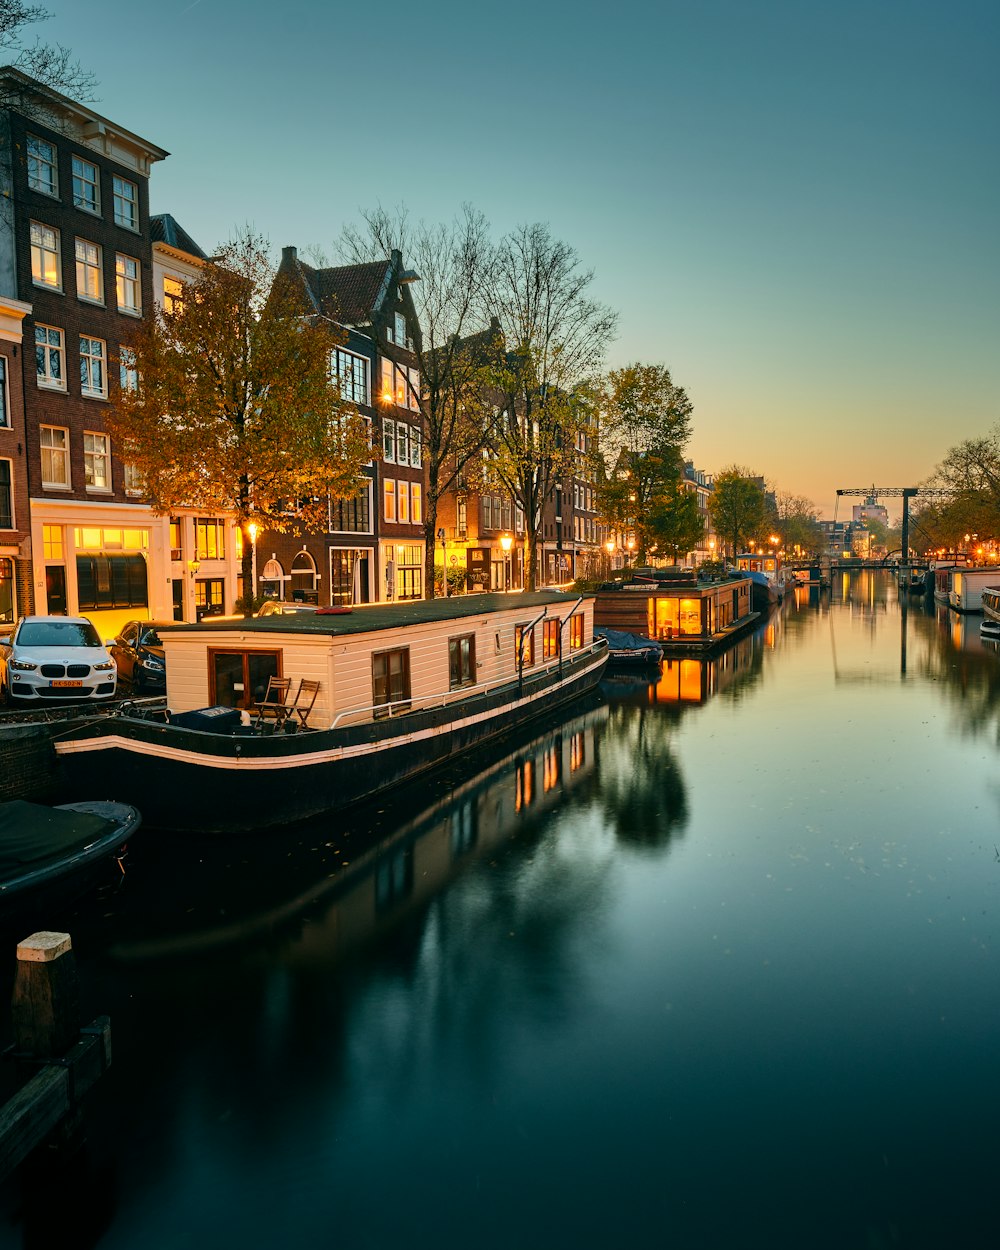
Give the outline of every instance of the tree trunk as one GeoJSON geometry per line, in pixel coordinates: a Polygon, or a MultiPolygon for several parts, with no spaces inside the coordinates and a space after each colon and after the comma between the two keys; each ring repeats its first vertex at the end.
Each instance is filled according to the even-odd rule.
{"type": "MultiPolygon", "coordinates": [[[[426,499],[426,511],[424,523],[425,551],[424,571],[425,575],[425,597],[433,600],[436,596],[435,572],[437,521],[437,498],[428,492],[426,499]]],[[[447,571],[443,563],[443,577],[447,577],[447,571]]]]}
{"type": "Polygon", "coordinates": [[[253,616],[256,594],[256,589],[253,583],[253,569],[254,547],[244,529],[241,562],[241,569],[243,589],[242,601],[244,606],[242,614],[245,619],[253,616]]]}
{"type": "Polygon", "coordinates": [[[523,579],[525,591],[534,591],[536,587],[536,576],[537,532],[529,526],[526,532],[524,546],[524,562],[523,579]]]}

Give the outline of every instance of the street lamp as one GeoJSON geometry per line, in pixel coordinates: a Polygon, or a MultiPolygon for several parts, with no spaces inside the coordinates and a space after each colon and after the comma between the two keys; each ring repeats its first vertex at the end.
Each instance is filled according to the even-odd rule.
{"type": "Polygon", "coordinates": [[[245,525],[245,532],[251,544],[251,576],[249,588],[244,587],[244,597],[250,602],[255,603],[257,591],[257,574],[256,543],[259,531],[259,527],[257,523],[251,520],[245,525]]]}
{"type": "Polygon", "coordinates": [[[437,532],[437,539],[441,542],[442,550],[443,581],[444,587],[444,596],[448,598],[449,592],[447,574],[446,539],[444,528],[439,528],[437,532]]]}
{"type": "Polygon", "coordinates": [[[609,562],[609,576],[613,569],[612,561],[613,559],[613,555],[615,548],[615,541],[609,538],[605,544],[605,548],[608,554],[609,562]]]}
{"type": "Polygon", "coordinates": [[[510,587],[510,554],[513,543],[513,536],[509,533],[503,533],[500,538],[500,544],[504,554],[504,587],[505,591],[509,591],[510,587]]]}

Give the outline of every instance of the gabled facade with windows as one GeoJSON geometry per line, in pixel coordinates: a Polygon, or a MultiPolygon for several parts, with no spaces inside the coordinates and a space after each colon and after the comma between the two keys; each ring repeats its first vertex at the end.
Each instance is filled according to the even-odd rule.
{"type": "Polygon", "coordinates": [[[166,579],[151,576],[151,567],[165,555],[155,549],[160,520],[126,488],[125,467],[116,457],[103,419],[128,370],[127,355],[122,348],[136,319],[149,314],[153,297],[147,182],[153,164],[168,153],[88,108],[41,87],[14,69],[0,70],[27,102],[21,111],[9,108],[0,113],[0,177],[5,229],[0,230],[0,295],[31,307],[22,320],[23,345],[17,360],[24,401],[24,461],[29,492],[34,612],[85,612],[102,630],[126,615],[156,614],[168,605],[166,579]]]}
{"type": "Polygon", "coordinates": [[[355,499],[330,499],[326,533],[266,533],[258,539],[258,587],[278,599],[306,598],[324,605],[343,606],[348,604],[423,598],[424,555],[423,508],[424,492],[423,421],[418,402],[420,383],[413,347],[420,333],[408,286],[417,276],[405,270],[398,250],[386,261],[321,269],[312,268],[300,260],[294,247],[284,247],[279,271],[294,278],[302,287],[304,315],[324,317],[340,326],[347,340],[332,353],[331,369],[340,382],[341,393],[370,424],[375,455],[365,474],[365,483],[355,499]]]}
{"type": "Polygon", "coordinates": [[[24,318],[31,314],[31,306],[15,299],[0,297],[0,625],[12,623],[19,615],[33,612],[29,500],[21,359],[24,318]]]}

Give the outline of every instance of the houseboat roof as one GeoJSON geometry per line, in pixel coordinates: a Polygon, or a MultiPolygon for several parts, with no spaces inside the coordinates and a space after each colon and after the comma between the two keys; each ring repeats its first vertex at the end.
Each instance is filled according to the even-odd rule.
{"type": "Polygon", "coordinates": [[[368,632],[397,630],[412,626],[474,617],[521,609],[527,621],[539,615],[547,606],[572,605],[582,597],[576,594],[546,590],[520,593],[489,593],[444,597],[387,604],[357,605],[348,610],[332,609],[249,618],[204,619],[199,624],[179,623],[164,627],[157,632],[237,633],[330,635],[335,636],[368,632]]]}

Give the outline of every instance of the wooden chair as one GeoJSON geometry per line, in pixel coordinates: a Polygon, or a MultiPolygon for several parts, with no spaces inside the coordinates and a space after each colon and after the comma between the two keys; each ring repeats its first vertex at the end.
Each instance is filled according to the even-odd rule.
{"type": "Polygon", "coordinates": [[[322,684],[318,681],[307,679],[301,679],[294,700],[291,705],[291,710],[299,717],[300,728],[305,728],[310,714],[322,684]]]}
{"type": "Polygon", "coordinates": [[[270,676],[263,700],[254,704],[255,726],[259,728],[266,721],[273,721],[276,730],[282,728],[291,713],[292,708],[287,701],[292,679],[270,676]]]}

